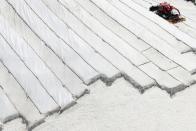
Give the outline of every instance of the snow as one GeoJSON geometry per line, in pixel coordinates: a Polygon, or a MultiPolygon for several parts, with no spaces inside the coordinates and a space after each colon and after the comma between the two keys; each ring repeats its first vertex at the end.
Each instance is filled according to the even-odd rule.
{"type": "Polygon", "coordinates": [[[193,87],[185,90],[185,91],[178,94],[172,98],[169,97],[168,94],[161,90],[157,87],[154,87],[148,91],[141,95],[137,90],[123,79],[116,80],[111,87],[107,87],[102,83],[100,81],[91,86],[91,94],[83,97],[78,102],[78,104],[59,115],[55,115],[47,119],[45,123],[34,129],[34,131],[62,131],[66,130],[73,131],[136,131],[175,131],[194,131],[196,128],[195,102],[195,98],[196,88],[193,87]]]}

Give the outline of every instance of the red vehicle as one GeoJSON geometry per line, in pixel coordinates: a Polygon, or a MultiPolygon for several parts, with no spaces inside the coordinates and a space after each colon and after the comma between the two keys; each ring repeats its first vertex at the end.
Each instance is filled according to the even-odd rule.
{"type": "Polygon", "coordinates": [[[155,11],[156,14],[169,21],[169,22],[176,23],[180,21],[183,21],[184,19],[185,18],[181,18],[181,15],[179,10],[175,7],[166,2],[162,2],[164,3],[160,3],[159,5],[153,6],[150,7],[150,11],[155,11]]]}

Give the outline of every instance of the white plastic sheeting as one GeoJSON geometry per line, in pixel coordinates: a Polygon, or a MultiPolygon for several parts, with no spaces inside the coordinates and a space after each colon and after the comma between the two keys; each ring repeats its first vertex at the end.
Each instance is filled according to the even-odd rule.
{"type": "Polygon", "coordinates": [[[32,129],[42,123],[47,116],[55,112],[60,112],[76,103],[76,100],[89,91],[88,86],[98,80],[102,80],[105,84],[110,85],[119,77],[124,78],[142,93],[148,89],[154,86],[158,87],[172,95],[190,86],[196,82],[192,74],[196,72],[196,55],[190,52],[194,51],[196,46],[194,43],[196,39],[194,36],[196,33],[192,19],[180,24],[174,26],[148,11],[149,2],[154,0],[139,0],[140,3],[135,0],[16,0],[1,0],[0,3],[0,122],[7,126],[8,121],[16,118],[21,117],[28,129],[32,129]],[[190,29],[193,34],[187,33],[190,29]]]}

